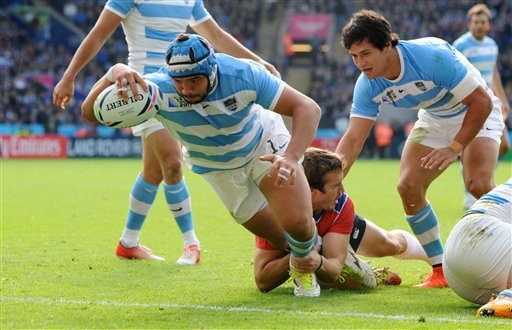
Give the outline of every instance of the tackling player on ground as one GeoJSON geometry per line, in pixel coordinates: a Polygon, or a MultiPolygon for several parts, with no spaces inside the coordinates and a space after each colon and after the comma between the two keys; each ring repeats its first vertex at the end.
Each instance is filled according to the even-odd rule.
{"type": "MultiPolygon", "coordinates": [[[[343,162],[337,154],[317,148],[307,148],[302,164],[311,190],[311,201],[318,234],[320,240],[311,254],[309,262],[301,266],[303,271],[314,271],[322,288],[356,289],[365,288],[374,288],[380,280],[385,284],[400,284],[392,281],[400,278],[388,279],[389,273],[381,268],[376,273],[367,263],[359,259],[355,252],[368,257],[378,257],[393,256],[400,259],[419,259],[427,261],[428,259],[421,245],[415,237],[403,230],[386,231],[365,218],[356,214],[352,199],[344,192],[343,181],[343,162]]],[[[267,292],[279,286],[289,278],[289,264],[290,254],[274,247],[262,237],[256,237],[256,251],[254,261],[254,270],[256,285],[262,291],[267,292]]]]}

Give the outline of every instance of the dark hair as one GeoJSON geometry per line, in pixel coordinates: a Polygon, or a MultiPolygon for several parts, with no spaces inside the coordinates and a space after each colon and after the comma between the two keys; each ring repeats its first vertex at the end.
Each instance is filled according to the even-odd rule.
{"type": "Polygon", "coordinates": [[[343,171],[343,162],[340,157],[336,154],[327,150],[311,147],[305,151],[302,165],[310,187],[324,192],[325,178],[327,174],[332,172],[343,171]]]}
{"type": "Polygon", "coordinates": [[[391,26],[385,17],[372,10],[363,9],[353,14],[350,20],[343,29],[342,34],[342,44],[348,51],[353,44],[362,42],[367,39],[367,41],[380,50],[383,50],[390,42],[393,47],[397,45],[398,41],[398,35],[392,33],[391,26]]]}

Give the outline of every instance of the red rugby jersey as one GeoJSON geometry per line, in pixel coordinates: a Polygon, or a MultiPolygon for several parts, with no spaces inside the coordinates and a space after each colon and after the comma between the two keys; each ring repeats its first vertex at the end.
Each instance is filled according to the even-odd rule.
{"type": "MultiPolygon", "coordinates": [[[[351,232],[354,224],[355,216],[354,204],[351,199],[347,194],[343,193],[333,210],[326,211],[314,217],[316,224],[318,236],[323,236],[329,232],[349,235],[351,232]]],[[[265,250],[277,250],[266,240],[260,237],[256,236],[256,247],[265,250]]]]}

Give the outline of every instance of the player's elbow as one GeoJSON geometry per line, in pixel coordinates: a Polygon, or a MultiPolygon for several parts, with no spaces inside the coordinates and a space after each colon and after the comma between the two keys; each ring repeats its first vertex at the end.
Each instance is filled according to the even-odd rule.
{"type": "Polygon", "coordinates": [[[311,109],[311,121],[315,123],[317,126],[319,125],[322,114],[320,106],[313,100],[312,99],[308,99],[309,103],[308,107],[311,109]]]}
{"type": "Polygon", "coordinates": [[[85,118],[87,121],[96,123],[99,121],[95,118],[94,114],[93,107],[87,99],[82,103],[81,110],[83,118],[85,118]]]}
{"type": "Polygon", "coordinates": [[[257,276],[256,278],[255,276],[255,282],[257,287],[259,291],[265,293],[270,291],[274,289],[276,286],[273,282],[269,281],[266,281],[262,278],[257,276]]]}
{"type": "Polygon", "coordinates": [[[488,115],[492,112],[493,106],[493,102],[489,94],[485,93],[485,97],[481,99],[482,106],[480,107],[485,110],[485,111],[488,115]]]}

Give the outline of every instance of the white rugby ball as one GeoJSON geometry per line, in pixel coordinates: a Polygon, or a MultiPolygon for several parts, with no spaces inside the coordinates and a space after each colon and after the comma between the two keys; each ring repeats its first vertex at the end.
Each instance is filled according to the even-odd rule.
{"type": "Polygon", "coordinates": [[[134,97],[131,89],[128,85],[127,93],[129,99],[125,100],[118,96],[118,89],[116,84],[111,85],[100,93],[96,99],[94,105],[94,115],[99,122],[107,126],[117,128],[126,128],[136,126],[156,116],[162,100],[162,95],[157,85],[147,80],[148,92],[144,92],[141,86],[137,82],[138,96],[134,97]]]}

